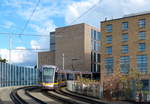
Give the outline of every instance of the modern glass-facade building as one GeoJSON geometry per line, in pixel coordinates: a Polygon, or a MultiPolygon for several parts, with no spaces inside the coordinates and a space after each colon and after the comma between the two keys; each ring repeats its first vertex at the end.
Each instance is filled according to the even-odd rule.
{"type": "Polygon", "coordinates": [[[91,53],[91,71],[94,75],[97,80],[96,76],[97,77],[98,77],[99,80],[100,70],[100,54],[101,42],[100,44],[101,40],[101,33],[99,31],[92,29],[91,30],[91,48],[92,46],[91,50],[92,48],[91,53]]]}
{"type": "MultiPolygon", "coordinates": [[[[39,67],[46,64],[49,65],[56,65],[59,69],[80,71],[87,72],[91,72],[93,73],[93,77],[96,76],[100,76],[100,59],[101,41],[101,36],[100,29],[89,25],[84,23],[80,23],[82,24],[77,24],[69,26],[61,27],[55,29],[55,31],[50,33],[50,50],[47,52],[40,52],[38,56],[38,67],[39,67]]],[[[110,29],[111,32],[111,26],[108,26],[110,29]]],[[[99,81],[99,78],[95,78],[98,79],[99,81]]]]}

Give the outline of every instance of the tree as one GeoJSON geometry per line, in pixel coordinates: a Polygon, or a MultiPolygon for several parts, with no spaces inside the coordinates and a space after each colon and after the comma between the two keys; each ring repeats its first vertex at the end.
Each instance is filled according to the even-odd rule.
{"type": "Polygon", "coordinates": [[[137,90],[137,91],[141,91],[142,87],[141,79],[142,73],[138,72],[137,70],[131,69],[130,69],[128,73],[128,74],[121,73],[119,69],[117,73],[115,73],[105,80],[104,85],[104,91],[108,92],[107,91],[107,90],[110,91],[110,95],[106,94],[108,95],[104,97],[106,97],[111,95],[113,98],[113,96],[117,98],[118,99],[120,97],[127,98],[131,98],[132,92],[132,88],[133,84],[134,84],[137,90]]]}
{"type": "Polygon", "coordinates": [[[0,56],[0,62],[7,63],[7,60],[6,59],[2,59],[0,56]]]}

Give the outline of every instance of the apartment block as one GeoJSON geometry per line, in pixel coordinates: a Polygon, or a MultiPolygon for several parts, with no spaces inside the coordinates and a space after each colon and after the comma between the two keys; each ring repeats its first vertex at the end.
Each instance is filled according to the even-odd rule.
{"type": "Polygon", "coordinates": [[[150,86],[149,82],[150,76],[150,60],[149,62],[150,56],[150,13],[141,13],[137,14],[128,15],[124,17],[116,19],[102,21],[101,24],[102,39],[101,56],[101,82],[102,82],[109,77],[110,77],[115,73],[116,73],[120,72],[124,74],[128,74],[129,70],[134,69],[142,73],[143,73],[142,81],[143,81],[145,88],[145,89],[150,88],[147,86],[150,86]]]}
{"type": "Polygon", "coordinates": [[[68,26],[58,28],[57,27],[55,31],[50,33],[50,52],[47,53],[47,55],[50,59],[48,60],[52,62],[45,62],[46,60],[40,61],[41,60],[40,57],[44,57],[45,54],[39,53],[39,57],[38,61],[39,65],[38,67],[45,64],[50,64],[54,62],[56,62],[53,64],[57,66],[61,69],[77,71],[84,71],[93,72],[93,75],[97,77],[99,77],[100,73],[100,46],[101,34],[99,29],[84,23],[80,24],[79,24],[68,26]],[[49,55],[52,50],[54,54],[49,55]]]}

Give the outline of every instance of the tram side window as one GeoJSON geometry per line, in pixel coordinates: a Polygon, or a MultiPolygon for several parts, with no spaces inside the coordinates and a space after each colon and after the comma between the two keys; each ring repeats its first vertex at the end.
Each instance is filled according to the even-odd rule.
{"type": "Polygon", "coordinates": [[[74,79],[73,74],[69,73],[67,75],[67,80],[73,80],[74,79]]]}
{"type": "Polygon", "coordinates": [[[91,79],[91,74],[82,74],[82,77],[85,78],[91,79]]]}
{"type": "Polygon", "coordinates": [[[41,82],[42,82],[42,72],[40,70],[38,74],[39,76],[38,81],[41,82]]]}
{"type": "Polygon", "coordinates": [[[58,80],[58,73],[55,73],[55,82],[59,81],[58,80]]]}
{"type": "Polygon", "coordinates": [[[65,73],[62,73],[62,81],[65,81],[66,79],[65,73]]]}

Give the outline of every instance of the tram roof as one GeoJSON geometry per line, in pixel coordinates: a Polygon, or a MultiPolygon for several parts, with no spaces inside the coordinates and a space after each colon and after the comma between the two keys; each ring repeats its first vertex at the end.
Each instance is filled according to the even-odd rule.
{"type": "Polygon", "coordinates": [[[92,74],[92,72],[86,72],[88,71],[84,72],[82,71],[78,71],[66,70],[58,70],[61,72],[67,73],[71,73],[84,74],[92,74]]]}
{"type": "Polygon", "coordinates": [[[57,66],[51,65],[42,65],[42,67],[46,67],[57,68],[57,66]]]}

